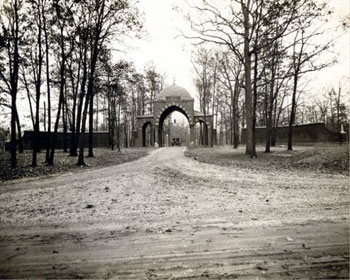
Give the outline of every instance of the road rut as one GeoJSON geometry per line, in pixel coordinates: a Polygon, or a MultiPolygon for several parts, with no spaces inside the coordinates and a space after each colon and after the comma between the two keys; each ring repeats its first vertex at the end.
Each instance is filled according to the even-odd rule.
{"type": "Polygon", "coordinates": [[[148,156],[133,162],[91,171],[39,179],[23,179],[0,184],[0,278],[100,278],[131,279],[243,279],[348,278],[349,270],[349,211],[348,180],[342,176],[330,176],[308,172],[298,173],[282,171],[278,173],[223,167],[198,162],[184,156],[184,148],[162,148],[154,151],[148,156]]]}

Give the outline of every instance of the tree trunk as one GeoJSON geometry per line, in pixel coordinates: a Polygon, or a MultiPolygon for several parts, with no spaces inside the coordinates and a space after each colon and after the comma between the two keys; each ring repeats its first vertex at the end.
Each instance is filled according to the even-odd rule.
{"type": "Polygon", "coordinates": [[[19,9],[17,0],[15,0],[14,5],[14,22],[12,27],[13,33],[14,46],[13,61],[13,70],[10,74],[11,94],[11,143],[10,147],[11,157],[11,168],[15,168],[16,166],[16,120],[17,110],[16,103],[18,84],[19,60],[18,44],[19,38],[19,24],[18,9],[19,9]]]}
{"type": "Polygon", "coordinates": [[[99,114],[99,99],[97,96],[96,101],[96,110],[95,125],[95,129],[94,129],[96,132],[99,131],[99,116],[98,118],[99,114]]]}
{"type": "Polygon", "coordinates": [[[233,115],[233,138],[234,136],[233,143],[233,148],[236,149],[238,148],[239,142],[239,122],[238,109],[239,91],[239,77],[237,74],[235,85],[233,99],[233,107],[232,105],[233,111],[232,109],[233,115]]]}
{"type": "Polygon", "coordinates": [[[233,114],[233,138],[234,136],[233,141],[233,148],[236,149],[238,148],[239,144],[239,130],[237,114],[237,110],[235,110],[235,112],[233,114]]]}
{"type": "MultiPolygon", "coordinates": [[[[270,151],[271,142],[272,130],[272,110],[270,109],[268,109],[267,115],[266,132],[266,142],[265,153],[269,153],[270,151]]],[[[270,105],[271,107],[271,102],[270,105]]]]}
{"type": "Polygon", "coordinates": [[[63,152],[66,153],[68,152],[67,141],[67,122],[66,105],[67,105],[65,101],[66,101],[66,94],[64,94],[62,105],[62,115],[63,133],[63,152]]]}
{"type": "Polygon", "coordinates": [[[25,71],[24,67],[22,72],[23,76],[24,85],[26,89],[27,95],[29,106],[30,111],[30,115],[33,127],[35,126],[34,115],[32,106],[30,90],[29,91],[29,86],[27,82],[25,71]]]}
{"type": "MultiPolygon", "coordinates": [[[[127,148],[128,148],[128,133],[127,118],[126,114],[125,112],[124,127],[124,144],[125,142],[124,147],[127,148]]],[[[152,127],[151,128],[152,130],[152,127]]],[[[152,133],[151,134],[152,136],[152,133]]]]}
{"type": "Polygon", "coordinates": [[[252,157],[256,157],[256,154],[254,144],[254,127],[253,129],[254,124],[253,117],[254,119],[253,110],[253,98],[252,94],[251,73],[251,55],[249,47],[250,47],[249,40],[250,35],[249,32],[250,25],[249,20],[249,15],[246,6],[245,8],[242,3],[242,8],[244,16],[244,64],[245,74],[244,72],[245,78],[245,95],[246,131],[246,155],[250,155],[252,157]]]}
{"type": "Polygon", "coordinates": [[[221,145],[225,144],[223,142],[224,137],[223,136],[223,114],[221,110],[220,113],[220,125],[219,140],[219,144],[221,145]]]}
{"type": "Polygon", "coordinates": [[[46,147],[46,153],[45,162],[48,163],[49,159],[50,152],[51,138],[51,105],[50,84],[50,76],[49,55],[49,47],[48,32],[46,24],[46,20],[44,17],[44,33],[45,37],[46,59],[46,74],[47,94],[47,118],[46,147]]]}
{"type": "MultiPolygon", "coordinates": [[[[214,137],[214,120],[215,102],[215,98],[216,84],[217,66],[215,63],[214,74],[213,88],[212,101],[212,115],[211,132],[211,147],[213,147],[214,137]]],[[[216,134],[216,131],[215,132],[216,134]]]]}
{"type": "Polygon", "coordinates": [[[35,116],[34,137],[33,149],[32,160],[32,165],[33,167],[37,166],[37,152],[39,151],[40,133],[40,120],[39,116],[40,106],[41,84],[42,61],[43,60],[42,53],[42,44],[41,35],[42,31],[41,20],[41,12],[40,10],[41,6],[40,1],[38,4],[37,2],[38,8],[38,53],[39,51],[38,58],[38,69],[37,78],[35,86],[36,90],[36,111],[35,116]]]}
{"type": "Polygon", "coordinates": [[[290,118],[289,122],[288,135],[288,150],[293,150],[292,143],[293,131],[293,127],[295,119],[296,103],[297,84],[298,82],[298,73],[297,71],[294,75],[293,96],[292,94],[292,104],[290,118]]]}
{"type": "Polygon", "coordinates": [[[84,107],[82,119],[81,134],[79,140],[79,153],[77,165],[79,166],[86,165],[84,161],[84,138],[86,126],[87,113],[88,109],[89,102],[90,98],[89,97],[87,93],[84,107]]]}
{"type": "Polygon", "coordinates": [[[233,116],[233,109],[231,105],[229,108],[229,121],[228,119],[229,123],[229,144],[232,145],[233,145],[234,135],[233,136],[234,130],[234,126],[233,128],[234,123],[233,116]]]}
{"type": "Polygon", "coordinates": [[[82,114],[84,101],[86,84],[87,80],[87,42],[86,40],[82,42],[84,50],[83,59],[83,73],[81,85],[79,98],[77,115],[76,126],[76,134],[75,138],[74,145],[71,150],[70,153],[71,156],[76,156],[78,155],[77,150],[79,142],[80,144],[79,138],[80,140],[80,131],[82,114]]]}
{"type": "Polygon", "coordinates": [[[277,100],[275,100],[273,111],[273,117],[271,133],[271,146],[274,147],[276,146],[277,130],[278,125],[277,112],[277,100]]]}
{"type": "Polygon", "coordinates": [[[113,152],[114,148],[114,140],[115,122],[116,117],[115,104],[115,99],[114,97],[110,97],[111,99],[109,103],[109,125],[110,139],[110,143],[111,149],[113,152]]]}
{"type": "Polygon", "coordinates": [[[58,129],[61,111],[64,100],[65,78],[65,68],[66,56],[64,46],[64,44],[63,27],[61,25],[60,44],[61,53],[60,74],[60,81],[59,98],[58,107],[55,124],[52,142],[51,144],[51,148],[50,155],[48,163],[49,166],[52,166],[54,162],[54,157],[57,140],[58,129]]]}
{"type": "Polygon", "coordinates": [[[272,126],[273,104],[274,106],[274,97],[275,77],[275,71],[274,60],[273,58],[272,67],[272,71],[269,96],[266,91],[266,95],[265,101],[266,111],[266,142],[265,153],[270,153],[271,140],[272,126]]]}
{"type": "Polygon", "coordinates": [[[34,131],[33,143],[32,160],[32,165],[33,167],[37,166],[37,154],[39,150],[40,135],[39,124],[39,102],[40,100],[38,95],[37,94],[36,109],[36,113],[34,131]]]}
{"type": "Polygon", "coordinates": [[[227,120],[226,111],[224,111],[224,121],[225,137],[225,145],[228,145],[229,143],[229,137],[227,125],[227,120]]]}
{"type": "MultiPolygon", "coordinates": [[[[131,146],[134,147],[135,145],[135,139],[134,135],[135,125],[135,116],[136,102],[134,97],[134,93],[132,89],[132,100],[133,100],[131,116],[131,146]]],[[[153,126],[152,129],[154,129],[153,126]]]]}
{"type": "Polygon", "coordinates": [[[121,105],[119,101],[118,108],[117,123],[117,143],[116,141],[118,151],[120,152],[120,119],[121,105]]]}
{"type": "Polygon", "coordinates": [[[253,103],[252,122],[252,133],[253,151],[251,155],[252,158],[256,158],[257,157],[256,152],[256,118],[257,102],[257,98],[258,92],[257,94],[258,84],[257,86],[258,80],[258,55],[256,50],[254,53],[254,76],[253,85],[254,83],[253,92],[253,103]]]}
{"type": "Polygon", "coordinates": [[[219,107],[219,103],[217,100],[216,104],[215,117],[215,123],[214,127],[216,132],[215,137],[215,144],[218,145],[218,130],[217,132],[218,124],[218,119],[219,111],[218,113],[219,107]]]}
{"type": "Polygon", "coordinates": [[[44,108],[44,119],[43,123],[44,127],[44,131],[47,132],[46,125],[46,105],[45,101],[43,102],[44,108]]]}
{"type": "Polygon", "coordinates": [[[19,119],[18,112],[16,109],[16,120],[18,135],[18,139],[19,153],[23,153],[24,149],[23,151],[23,143],[21,135],[22,134],[21,131],[20,121],[19,119]]]}
{"type": "Polygon", "coordinates": [[[76,132],[75,127],[76,123],[76,103],[77,99],[76,92],[73,98],[72,113],[71,136],[70,141],[70,156],[72,156],[72,151],[74,147],[75,146],[76,146],[75,142],[76,132]]]}
{"type": "Polygon", "coordinates": [[[70,156],[74,156],[74,153],[76,156],[76,149],[77,145],[76,140],[76,119],[77,101],[78,93],[80,78],[80,73],[82,54],[81,50],[80,48],[79,57],[77,79],[75,83],[74,81],[73,68],[72,64],[74,63],[72,62],[71,61],[70,68],[70,75],[72,86],[73,97],[72,114],[71,137],[70,140],[70,156]],[[75,149],[75,154],[74,152],[75,149]]]}
{"type": "Polygon", "coordinates": [[[10,146],[11,158],[11,168],[15,168],[16,166],[16,145],[17,147],[16,138],[16,116],[17,112],[16,105],[16,99],[17,91],[16,93],[13,89],[12,91],[11,100],[11,142],[10,146]]]}
{"type": "Polygon", "coordinates": [[[84,160],[84,137],[87,114],[88,105],[90,100],[93,100],[93,96],[94,82],[96,65],[98,56],[100,39],[100,34],[102,27],[102,20],[103,20],[102,16],[104,12],[104,0],[101,4],[101,9],[98,14],[98,19],[94,36],[93,41],[91,52],[90,61],[90,70],[88,82],[88,87],[84,109],[83,115],[82,126],[82,133],[81,138],[79,142],[79,156],[78,160],[77,165],[82,166],[80,165],[85,165],[84,160]]]}
{"type": "Polygon", "coordinates": [[[203,119],[204,117],[203,134],[204,138],[203,141],[204,139],[203,143],[205,147],[206,146],[208,145],[208,131],[207,126],[206,109],[206,93],[204,90],[203,103],[203,112],[204,116],[203,119]]]}
{"type": "Polygon", "coordinates": [[[94,157],[93,150],[93,106],[94,108],[93,104],[94,94],[92,93],[90,97],[89,104],[89,144],[88,153],[88,157],[94,157]]]}

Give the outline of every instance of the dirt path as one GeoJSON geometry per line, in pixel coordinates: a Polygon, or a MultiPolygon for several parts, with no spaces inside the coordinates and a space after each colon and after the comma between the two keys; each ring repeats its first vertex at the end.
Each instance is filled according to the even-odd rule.
{"type": "Polygon", "coordinates": [[[237,170],[200,163],[184,156],[182,148],[157,149],[149,156],[122,165],[92,171],[40,179],[26,179],[0,184],[0,278],[101,278],[132,279],[243,279],[344,278],[348,278],[349,268],[349,186],[348,179],[341,176],[324,176],[308,172],[296,173],[265,174],[258,170],[237,170]]]}

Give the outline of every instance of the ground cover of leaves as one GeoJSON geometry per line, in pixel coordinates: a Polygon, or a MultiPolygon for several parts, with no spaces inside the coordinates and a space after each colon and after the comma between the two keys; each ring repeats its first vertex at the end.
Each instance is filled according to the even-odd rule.
{"type": "Polygon", "coordinates": [[[264,146],[257,146],[257,158],[253,159],[245,155],[245,146],[241,145],[238,149],[233,149],[232,146],[219,146],[212,148],[205,148],[201,147],[188,149],[185,153],[186,156],[191,157],[200,162],[215,164],[223,166],[230,166],[258,170],[274,171],[279,170],[306,170],[324,173],[341,174],[349,176],[349,144],[319,144],[313,145],[295,146],[293,151],[287,151],[286,146],[273,147],[271,153],[264,153],[264,146]]]}
{"type": "Polygon", "coordinates": [[[77,166],[77,157],[73,157],[69,156],[69,153],[65,153],[61,151],[56,151],[55,155],[54,166],[48,166],[45,162],[45,151],[40,152],[37,159],[38,165],[37,167],[31,167],[32,155],[32,151],[28,150],[21,154],[17,154],[17,167],[13,169],[10,166],[10,152],[0,153],[0,180],[4,181],[28,177],[35,177],[54,174],[73,172],[84,170],[104,167],[114,165],[116,165],[135,160],[148,154],[151,149],[139,148],[122,149],[119,153],[117,150],[112,151],[107,148],[94,148],[94,157],[90,158],[87,157],[87,151],[86,149],[85,160],[86,166],[77,166]]]}
{"type": "MultiPolygon", "coordinates": [[[[184,156],[185,148],[181,147],[155,149],[147,156],[126,164],[81,172],[70,172],[61,176],[43,176],[33,179],[16,180],[0,183],[0,278],[30,279],[34,278],[69,279],[265,279],[348,279],[349,243],[349,181],[346,175],[314,172],[309,169],[270,170],[262,169],[270,157],[261,162],[263,147],[258,147],[258,159],[251,163],[252,169],[203,163],[184,156]]],[[[212,149],[201,149],[205,154],[230,153],[231,147],[216,147],[212,149]]],[[[274,149],[274,153],[287,157],[292,154],[281,147],[279,152],[274,149]]],[[[245,158],[244,147],[235,153],[245,158]]],[[[296,147],[296,152],[304,156],[303,147],[296,147]]],[[[336,156],[330,149],[325,156],[336,156]]],[[[227,162],[233,162],[232,153],[227,162]]],[[[303,160],[315,161],[307,158],[299,157],[303,160]]]]}

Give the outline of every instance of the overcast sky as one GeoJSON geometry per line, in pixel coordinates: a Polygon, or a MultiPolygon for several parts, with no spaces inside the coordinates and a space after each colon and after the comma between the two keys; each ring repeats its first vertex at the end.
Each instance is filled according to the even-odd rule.
{"type": "MultiPolygon", "coordinates": [[[[185,0],[140,0],[139,7],[140,11],[144,14],[144,27],[148,35],[139,40],[133,39],[127,40],[127,47],[124,53],[116,52],[115,59],[125,58],[134,62],[138,70],[142,71],[145,65],[150,62],[154,63],[160,73],[166,73],[166,84],[170,86],[175,78],[176,84],[187,89],[193,97],[198,96],[192,81],[195,76],[191,62],[191,51],[194,49],[189,40],[177,37],[179,33],[178,29],[185,29],[189,26],[178,13],[172,10],[175,4],[180,5],[185,0]]],[[[337,40],[334,50],[337,54],[338,64],[308,76],[310,81],[308,91],[313,94],[319,94],[332,86],[337,87],[340,79],[350,76],[350,34],[348,33],[337,40]]],[[[334,10],[333,19],[330,24],[334,24],[341,18],[350,13],[350,0],[330,0],[329,3],[334,10]]],[[[0,111],[0,121],[5,120],[7,126],[7,113],[0,111]]],[[[29,113],[29,109],[25,107],[20,113],[21,115],[29,113]]],[[[344,90],[349,92],[349,79],[344,90]]],[[[23,105],[28,103],[24,100],[19,100],[23,105]]],[[[212,0],[221,3],[222,0],[212,0]]],[[[4,0],[0,0],[0,5],[3,1],[4,0]]],[[[196,0],[187,0],[190,1],[200,1],[196,0]]]]}
{"type": "MultiPolygon", "coordinates": [[[[185,29],[187,23],[172,9],[175,4],[182,3],[178,0],[140,0],[139,6],[145,17],[145,21],[144,26],[148,34],[147,38],[133,42],[133,49],[129,50],[126,57],[134,61],[138,69],[141,71],[146,63],[153,61],[160,72],[167,74],[167,85],[173,84],[174,77],[177,85],[185,87],[193,96],[196,96],[195,89],[193,82],[194,74],[191,62],[191,51],[193,48],[190,41],[183,38],[176,38],[179,33],[176,28],[185,29]]],[[[350,73],[350,52],[349,48],[350,38],[349,34],[345,34],[336,41],[336,45],[334,50],[338,55],[339,64],[309,76],[310,81],[309,86],[310,91],[315,92],[321,92],[325,87],[336,86],[339,80],[343,77],[349,77],[350,73]]],[[[331,0],[329,4],[334,10],[332,25],[340,18],[350,13],[350,0],[331,0]]]]}

